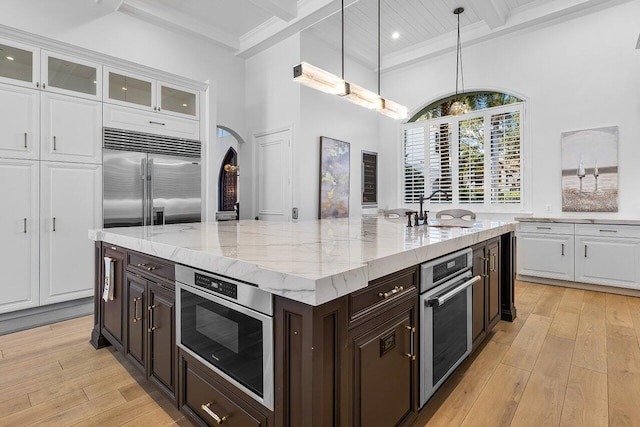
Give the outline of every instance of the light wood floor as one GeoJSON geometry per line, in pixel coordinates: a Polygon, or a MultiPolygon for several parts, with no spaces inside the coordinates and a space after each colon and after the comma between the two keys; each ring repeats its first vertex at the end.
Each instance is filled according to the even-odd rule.
{"type": "Polygon", "coordinates": [[[143,379],[143,375],[111,347],[95,350],[88,342],[93,324],[93,317],[89,316],[8,335],[0,336],[0,426],[26,426],[30,425],[73,426],[168,426],[172,425],[191,426],[181,413],[149,383],[143,379]]]}
{"type": "MultiPolygon", "coordinates": [[[[640,299],[615,295],[521,282],[516,282],[516,302],[518,317],[514,323],[500,322],[484,346],[463,364],[429,403],[414,426],[500,426],[578,426],[585,425],[640,426],[640,299]]],[[[52,425],[57,426],[138,426],[191,425],[121,354],[109,347],[97,351],[88,343],[93,317],[85,317],[0,337],[0,426],[52,425]]]]}
{"type": "Polygon", "coordinates": [[[631,297],[521,282],[516,282],[516,304],[518,317],[514,323],[499,322],[485,346],[463,364],[429,403],[413,426],[640,426],[640,299],[631,297]]]}

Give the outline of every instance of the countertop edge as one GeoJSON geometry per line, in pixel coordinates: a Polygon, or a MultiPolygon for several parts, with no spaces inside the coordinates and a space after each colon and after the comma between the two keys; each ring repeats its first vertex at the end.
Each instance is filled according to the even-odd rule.
{"type": "Polygon", "coordinates": [[[615,225],[640,225],[640,220],[626,219],[617,219],[613,218],[609,219],[600,219],[578,218],[564,218],[542,217],[517,217],[513,220],[520,222],[529,222],[552,223],[562,223],[585,224],[615,225]]]}

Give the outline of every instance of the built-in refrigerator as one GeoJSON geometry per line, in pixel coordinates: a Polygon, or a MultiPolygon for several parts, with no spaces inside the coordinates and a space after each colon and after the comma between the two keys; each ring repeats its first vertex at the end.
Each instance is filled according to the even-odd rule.
{"type": "Polygon", "coordinates": [[[201,145],[199,141],[176,138],[118,129],[104,128],[103,135],[103,215],[105,228],[128,226],[157,225],[201,221],[201,145]]]}

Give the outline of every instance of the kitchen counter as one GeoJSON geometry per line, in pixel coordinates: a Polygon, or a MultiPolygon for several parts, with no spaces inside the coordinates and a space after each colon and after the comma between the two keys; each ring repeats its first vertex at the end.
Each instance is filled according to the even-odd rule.
{"type": "Polygon", "coordinates": [[[268,292],[310,305],[317,306],[365,287],[370,281],[398,271],[515,230],[516,223],[496,221],[476,221],[470,228],[417,227],[407,228],[405,219],[378,217],[316,220],[282,223],[249,220],[90,230],[89,236],[92,240],[101,241],[254,284],[268,292]]]}
{"type": "Polygon", "coordinates": [[[555,218],[533,217],[517,217],[514,221],[523,222],[531,222],[554,223],[590,224],[617,225],[640,225],[640,220],[628,219],[617,219],[613,218],[609,219],[575,218],[555,218]]]}

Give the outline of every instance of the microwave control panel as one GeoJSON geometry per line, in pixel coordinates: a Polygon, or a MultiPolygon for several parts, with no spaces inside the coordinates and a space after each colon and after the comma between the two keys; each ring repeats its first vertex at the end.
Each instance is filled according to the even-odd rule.
{"type": "Polygon", "coordinates": [[[237,300],[237,285],[219,280],[209,276],[203,275],[195,272],[195,284],[210,291],[232,298],[237,300]]]}

